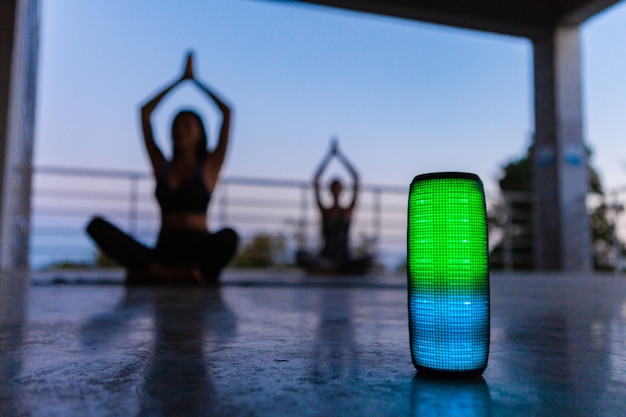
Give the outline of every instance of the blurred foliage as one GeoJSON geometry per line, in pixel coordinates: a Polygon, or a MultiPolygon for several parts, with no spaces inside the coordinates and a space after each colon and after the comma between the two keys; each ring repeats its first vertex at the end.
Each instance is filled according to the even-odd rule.
{"type": "Polygon", "coordinates": [[[93,266],[97,268],[116,268],[121,266],[119,263],[101,251],[99,249],[96,254],[93,266]]]}
{"type": "Polygon", "coordinates": [[[360,233],[357,245],[353,247],[353,253],[354,251],[353,257],[358,258],[358,257],[369,256],[374,252],[375,244],[375,238],[371,237],[364,233],[360,233]]]}
{"type": "MultiPolygon", "coordinates": [[[[589,213],[592,232],[593,267],[598,270],[612,269],[611,256],[613,247],[614,229],[609,217],[608,207],[605,201],[603,187],[598,173],[590,163],[588,169],[590,193],[596,196],[599,203],[592,207],[589,213]]],[[[514,269],[519,269],[532,267],[532,263],[528,264],[517,263],[515,259],[532,259],[533,248],[532,229],[532,202],[512,202],[512,208],[511,228],[514,232],[512,239],[512,245],[514,269]]],[[[500,189],[504,192],[510,191],[515,192],[532,192],[532,179],[530,150],[519,159],[510,162],[503,167],[503,176],[499,181],[500,189]]],[[[492,252],[493,258],[500,258],[503,249],[501,241],[492,252]]],[[[490,214],[490,218],[497,218],[502,207],[495,207],[495,213],[490,214]]],[[[492,267],[498,268],[504,265],[495,262],[492,267]]],[[[591,158],[591,152],[588,148],[588,162],[591,158]]]]}
{"type": "Polygon", "coordinates": [[[74,270],[91,268],[93,265],[89,262],[76,261],[66,260],[60,260],[62,261],[55,262],[48,265],[43,270],[61,270],[59,269],[68,270],[74,270]]]}
{"type": "Polygon", "coordinates": [[[285,266],[287,263],[287,247],[285,235],[279,234],[260,233],[255,235],[243,246],[231,265],[236,268],[265,268],[279,266],[285,266]]]}
{"type": "Polygon", "coordinates": [[[117,268],[121,266],[120,264],[100,251],[95,252],[94,261],[81,261],[63,260],[52,263],[44,268],[47,270],[56,270],[60,269],[69,270],[81,269],[96,268],[117,268]]]}
{"type": "Polygon", "coordinates": [[[529,192],[532,192],[531,169],[529,154],[528,153],[521,158],[510,162],[503,167],[503,176],[499,181],[499,186],[502,191],[529,192]]]}
{"type": "Polygon", "coordinates": [[[399,275],[406,275],[407,271],[407,259],[406,257],[394,266],[394,274],[399,275]]]}

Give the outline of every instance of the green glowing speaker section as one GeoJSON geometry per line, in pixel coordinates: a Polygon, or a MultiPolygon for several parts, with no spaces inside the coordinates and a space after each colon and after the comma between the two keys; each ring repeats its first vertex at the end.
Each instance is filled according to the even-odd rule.
{"type": "Polygon", "coordinates": [[[485,283],[484,277],[488,269],[486,221],[485,214],[485,204],[481,183],[475,180],[460,178],[436,178],[413,182],[410,193],[409,208],[409,264],[411,284],[417,289],[451,292],[467,290],[468,285],[482,287],[485,283]],[[435,277],[446,278],[442,280],[432,279],[435,277]]]}
{"type": "Polygon", "coordinates": [[[484,193],[482,183],[476,175],[463,173],[437,173],[417,176],[411,185],[409,199],[407,249],[408,253],[409,325],[413,361],[418,370],[453,373],[481,373],[486,367],[489,343],[489,298],[488,235],[484,193]]]}

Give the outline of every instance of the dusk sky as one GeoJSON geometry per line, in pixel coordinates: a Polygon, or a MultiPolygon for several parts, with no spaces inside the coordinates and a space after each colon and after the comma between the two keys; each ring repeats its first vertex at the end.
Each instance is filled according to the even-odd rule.
{"type": "MultiPolygon", "coordinates": [[[[416,174],[447,170],[475,172],[492,191],[503,164],[524,154],[533,131],[532,56],[529,40],[297,3],[256,0],[196,0],[183,2],[144,0],[43,0],[35,164],[143,170],[149,169],[140,136],[138,106],[158,89],[180,75],[186,50],[195,51],[196,75],[234,104],[235,112],[232,146],[222,175],[309,179],[333,136],[358,168],[365,183],[407,185],[416,174]]],[[[622,2],[587,22],[582,29],[584,120],[585,137],[594,152],[593,164],[598,168],[607,188],[626,184],[626,23],[626,3],[622,2]]],[[[211,127],[216,128],[216,113],[208,101],[188,85],[169,97],[156,114],[158,140],[169,153],[169,125],[175,110],[184,106],[199,109],[211,127]]]]}

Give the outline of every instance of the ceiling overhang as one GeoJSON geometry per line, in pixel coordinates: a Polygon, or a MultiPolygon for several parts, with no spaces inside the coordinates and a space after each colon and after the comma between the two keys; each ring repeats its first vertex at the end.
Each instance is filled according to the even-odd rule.
{"type": "Polygon", "coordinates": [[[621,1],[622,0],[293,0],[302,2],[372,13],[464,28],[531,38],[541,37],[552,32],[554,28],[564,25],[578,25],[597,13],[621,1]]]}

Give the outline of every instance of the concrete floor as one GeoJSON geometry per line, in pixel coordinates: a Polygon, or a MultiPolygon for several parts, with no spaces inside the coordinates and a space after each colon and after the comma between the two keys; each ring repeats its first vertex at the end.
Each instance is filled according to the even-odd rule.
{"type": "Polygon", "coordinates": [[[396,416],[626,416],[626,279],[607,275],[573,276],[550,274],[492,274],[492,326],[489,364],[482,379],[471,381],[432,380],[419,377],[410,361],[407,322],[407,296],[403,278],[372,277],[361,280],[349,279],[306,278],[292,273],[227,273],[222,289],[164,288],[127,288],[115,284],[120,277],[103,275],[98,285],[89,285],[76,274],[63,284],[51,284],[48,276],[25,288],[15,275],[0,278],[0,416],[184,416],[211,415],[238,416],[396,416]]]}

